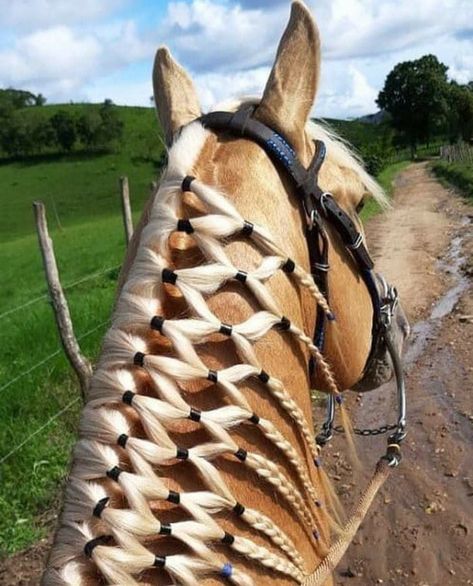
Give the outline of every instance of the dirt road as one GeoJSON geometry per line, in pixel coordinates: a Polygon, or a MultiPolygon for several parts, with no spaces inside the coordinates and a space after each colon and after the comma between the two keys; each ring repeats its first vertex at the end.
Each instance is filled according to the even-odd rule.
{"type": "MultiPolygon", "coordinates": [[[[414,329],[408,353],[409,436],[406,440],[402,465],[389,479],[336,573],[335,583],[340,586],[369,586],[379,584],[392,584],[398,586],[458,586],[473,583],[473,330],[471,282],[465,273],[473,274],[473,236],[470,222],[473,210],[432,178],[423,163],[411,166],[398,177],[393,210],[372,220],[368,227],[368,239],[379,269],[397,286],[414,329]]],[[[338,436],[326,450],[325,459],[348,506],[353,501],[359,487],[364,486],[374,464],[385,448],[385,438],[362,439],[358,444],[365,470],[356,481],[344,455],[343,437],[338,436]]],[[[0,570],[0,585],[17,586],[37,586],[48,540],[8,560],[0,570]]],[[[393,391],[381,389],[351,400],[354,423],[361,427],[374,427],[393,420],[393,391]]]]}
{"type": "MultiPolygon", "coordinates": [[[[337,572],[336,585],[351,586],[385,584],[425,586],[473,584],[473,449],[473,301],[471,295],[471,275],[473,255],[472,210],[431,177],[424,163],[409,166],[397,179],[394,210],[373,220],[368,227],[368,238],[379,268],[398,288],[414,330],[407,353],[409,434],[404,444],[404,461],[390,477],[337,572]]],[[[385,448],[384,437],[360,439],[358,445],[365,468],[354,486],[352,472],[344,457],[343,437],[337,438],[325,456],[347,503],[351,503],[358,487],[364,485],[374,464],[385,448]]],[[[360,427],[374,427],[395,421],[392,387],[386,387],[352,400],[352,413],[355,424],[360,427]]]]}

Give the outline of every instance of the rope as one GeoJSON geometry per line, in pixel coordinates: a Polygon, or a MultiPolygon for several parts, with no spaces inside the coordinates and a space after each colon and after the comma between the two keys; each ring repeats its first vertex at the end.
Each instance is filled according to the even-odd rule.
{"type": "Polygon", "coordinates": [[[369,509],[377,493],[388,477],[392,469],[384,458],[379,460],[372,478],[367,487],[361,496],[357,506],[342,530],[342,535],[330,548],[327,554],[313,573],[306,577],[301,586],[322,586],[330,576],[340,561],[357,532],[369,509]]]}

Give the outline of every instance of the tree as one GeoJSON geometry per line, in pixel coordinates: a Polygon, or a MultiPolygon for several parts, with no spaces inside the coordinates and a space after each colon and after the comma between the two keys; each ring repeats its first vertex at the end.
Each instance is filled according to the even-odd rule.
{"type": "Polygon", "coordinates": [[[447,77],[448,67],[442,63],[433,55],[427,55],[417,60],[398,63],[387,76],[383,90],[379,94],[377,101],[378,105],[391,114],[393,127],[405,135],[414,156],[417,143],[428,140],[447,122],[449,87],[447,77]]]}
{"type": "Polygon", "coordinates": [[[73,117],[67,111],[61,110],[52,116],[50,121],[56,135],[57,142],[62,149],[67,152],[71,151],[75,143],[77,137],[76,128],[76,123],[73,117]]]}
{"type": "Polygon", "coordinates": [[[467,142],[473,139],[473,84],[461,85],[453,81],[450,83],[449,104],[450,108],[449,123],[450,142],[454,142],[460,138],[467,142]]]}
{"type": "Polygon", "coordinates": [[[109,146],[114,141],[121,139],[123,132],[123,123],[120,119],[116,110],[111,100],[105,100],[101,107],[100,106],[99,114],[102,120],[100,131],[100,142],[102,146],[109,146]]]}
{"type": "Polygon", "coordinates": [[[35,97],[35,105],[38,106],[43,106],[46,102],[47,101],[45,97],[40,93],[35,97]]]}
{"type": "Polygon", "coordinates": [[[100,136],[102,124],[102,119],[99,113],[96,109],[92,110],[88,110],[80,116],[77,122],[77,133],[83,145],[89,149],[98,145],[100,141],[100,136]]]}

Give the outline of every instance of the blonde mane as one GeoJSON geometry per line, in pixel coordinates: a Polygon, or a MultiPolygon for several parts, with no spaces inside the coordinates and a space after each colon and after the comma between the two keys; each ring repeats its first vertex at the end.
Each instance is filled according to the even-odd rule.
{"type": "MultiPolygon", "coordinates": [[[[219,575],[241,586],[254,584],[250,576],[211,548],[216,542],[301,584],[308,571],[296,547],[284,530],[261,512],[247,507],[230,491],[219,471],[218,461],[222,456],[236,458],[262,481],[268,483],[302,523],[310,528],[321,558],[329,540],[319,529],[329,513],[308,474],[307,465],[276,426],[253,411],[239,386],[250,378],[276,399],[300,431],[316,463],[320,454],[308,421],[280,380],[266,373],[252,346],[275,327],[302,343],[316,359],[334,395],[339,393],[329,365],[302,326],[287,319],[264,283],[283,270],[298,288],[308,291],[320,308],[330,317],[330,308],[309,273],[286,255],[283,248],[266,229],[242,217],[226,196],[195,178],[182,183],[194,165],[210,133],[196,121],[184,128],[169,152],[169,162],[153,204],[148,224],[142,232],[138,250],[115,310],[81,420],[80,431],[60,525],[43,583],[48,586],[86,586],[98,570],[109,584],[139,584],[139,574],[157,567],[165,569],[176,584],[195,585],[206,575],[219,575]],[[243,323],[223,324],[208,306],[207,299],[231,279],[241,283],[254,297],[261,309],[243,323]],[[254,451],[241,450],[230,431],[245,425],[254,425],[288,460],[302,492],[280,467],[254,451]],[[232,339],[241,362],[215,372],[207,367],[198,352],[199,346],[210,339],[221,340],[232,339]],[[189,404],[183,391],[187,383],[203,380],[222,389],[227,401],[216,409],[201,412],[189,404]],[[208,262],[189,268],[172,268],[170,240],[176,231],[193,240],[208,262]],[[249,238],[262,255],[258,267],[234,267],[225,251],[226,240],[236,236],[249,238]],[[172,489],[172,468],[187,459],[206,486],[205,490],[178,493],[172,489]],[[221,511],[236,515],[254,531],[262,535],[271,547],[264,547],[245,537],[226,533],[214,517],[221,511]],[[158,556],[146,546],[147,539],[157,535],[170,535],[188,546],[186,553],[158,556]],[[172,434],[182,422],[205,431],[208,441],[185,448],[176,444],[172,434]],[[165,316],[163,301],[171,289],[179,294],[187,303],[188,315],[175,318],[165,316]],[[184,520],[173,523],[162,523],[152,501],[179,507],[187,514],[184,520]],[[206,213],[189,218],[179,217],[185,190],[191,191],[206,213]],[[168,471],[168,479],[156,469],[168,471]]],[[[360,163],[340,140],[319,124],[309,124],[309,134],[326,142],[329,155],[340,165],[354,170],[378,202],[384,202],[383,192],[366,173],[360,163]]],[[[327,482],[318,466],[319,486],[327,482]]],[[[223,106],[236,109],[243,101],[223,106]]]]}

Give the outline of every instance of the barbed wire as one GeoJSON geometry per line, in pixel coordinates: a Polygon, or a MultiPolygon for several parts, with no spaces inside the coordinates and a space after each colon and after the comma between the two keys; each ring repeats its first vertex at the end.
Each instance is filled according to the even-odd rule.
{"type": "Polygon", "coordinates": [[[0,465],[2,464],[9,458],[23,447],[34,437],[46,428],[55,420],[68,410],[81,399],[77,397],[74,399],[59,411],[49,418],[42,426],[37,429],[20,443],[16,446],[2,458],[0,460],[0,465]]]}
{"type": "MultiPolygon", "coordinates": [[[[29,374],[62,353],[62,348],[58,348],[56,351],[47,356],[43,359],[28,369],[22,372],[2,386],[0,388],[0,393],[25,376],[29,374]]],[[[89,330],[77,338],[78,341],[82,340],[96,331],[106,324],[111,320],[107,319],[99,324],[93,328],[89,330]]]]}
{"type": "MultiPolygon", "coordinates": [[[[66,290],[70,289],[78,285],[98,277],[102,275],[117,269],[121,266],[120,264],[102,270],[87,274],[87,275],[77,280],[63,286],[63,289],[66,290]]],[[[23,303],[16,306],[0,314],[0,320],[16,312],[42,300],[49,298],[49,294],[46,293],[41,295],[23,303]]]]}

